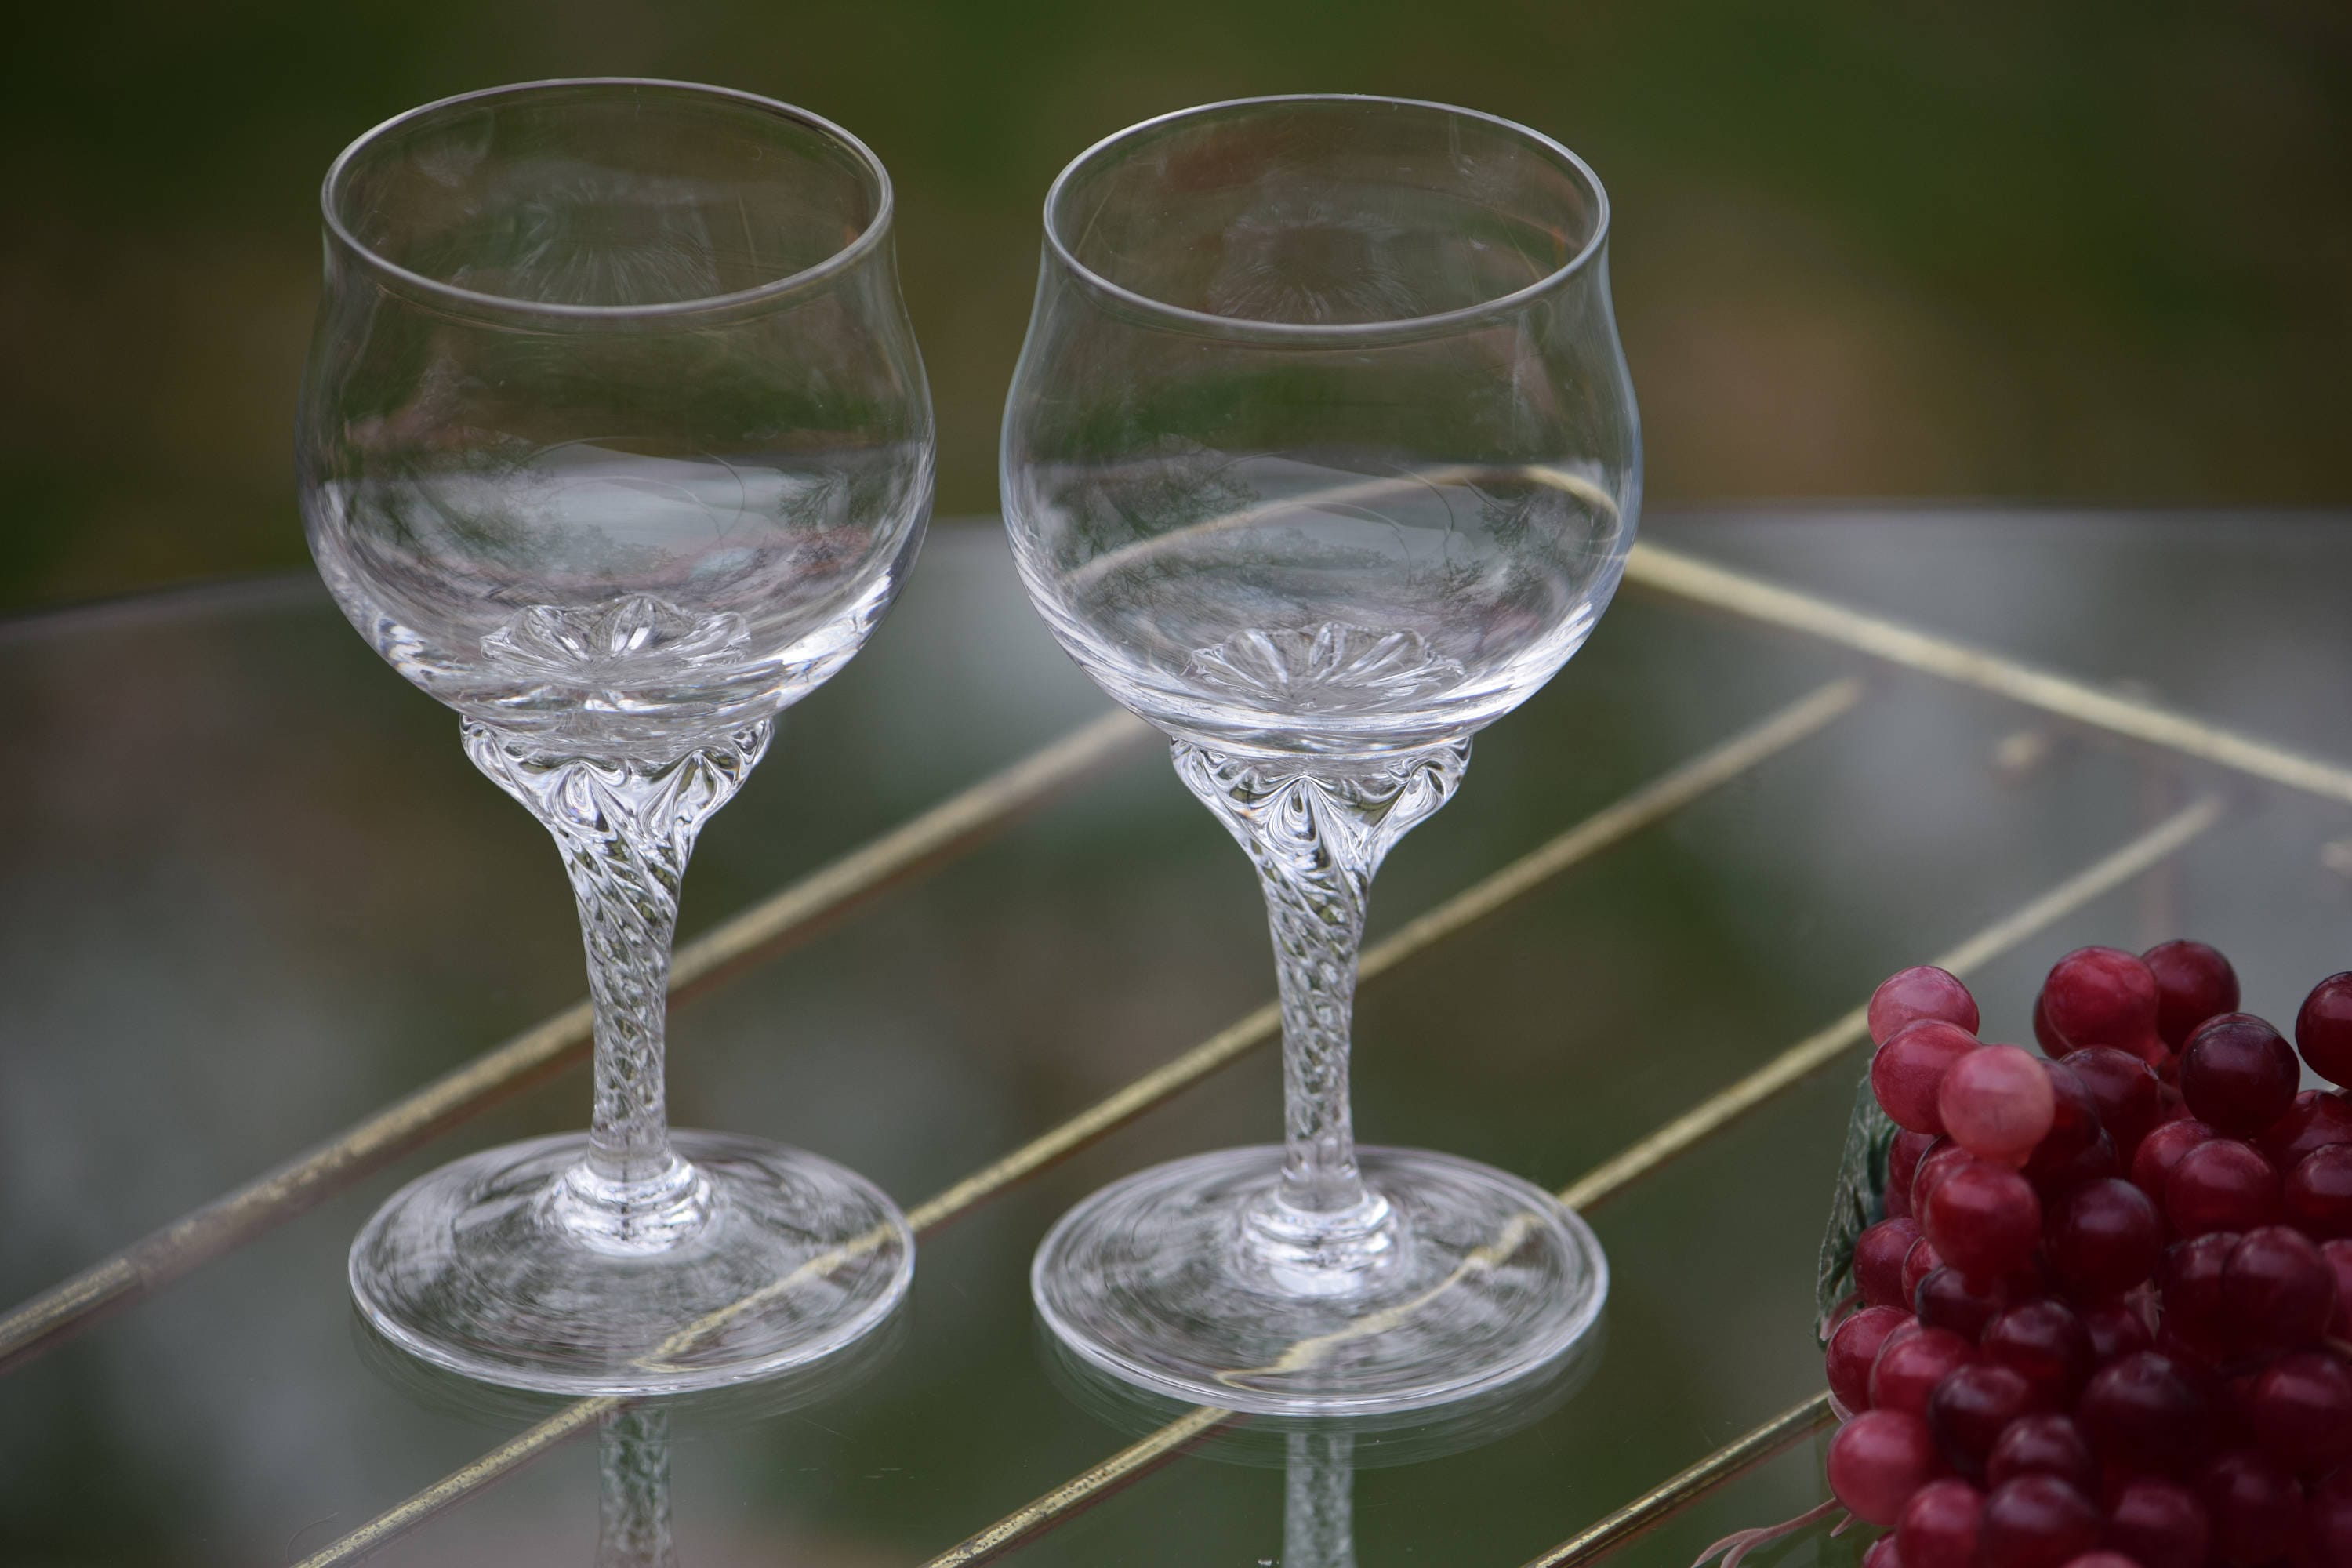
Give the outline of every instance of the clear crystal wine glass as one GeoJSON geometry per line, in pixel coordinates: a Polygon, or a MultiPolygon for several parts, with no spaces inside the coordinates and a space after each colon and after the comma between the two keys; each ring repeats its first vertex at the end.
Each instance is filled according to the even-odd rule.
{"type": "Polygon", "coordinates": [[[572,880],[585,940],[595,1042],[592,1130],[484,1152],[436,1170],[394,1195],[356,1237],[349,1272],[359,1306],[393,1342],[457,1372],[508,1385],[575,1393],[650,1394],[734,1383],[821,1357],[875,1328],[908,1289],[913,1244],[901,1215],[872,1184],[820,1157],[746,1137],[667,1128],[665,1004],[679,884],[700,826],[739,789],[769,744],[773,718],[855,655],[891,603],[917,550],[930,505],[933,441],[928,391],[895,276],[888,176],[862,142],[815,115],[747,94],[682,83],[603,79],[533,83],[459,96],[400,115],[352,143],[325,180],[326,286],[301,399],[297,459],[305,525],[320,574],[351,622],[406,679],[458,711],[467,755],[552,832],[572,880]]]}
{"type": "Polygon", "coordinates": [[[1172,1396],[1246,1411],[1313,1415],[1416,1408],[1492,1388],[1549,1363],[1591,1330],[1606,1292],[1606,1262],[1583,1223],[1531,1184],[1454,1156],[1354,1145],[1348,1085],[1351,1001],[1369,882],[1389,847],[1454,794],[1475,731],[1525,700],[1580,647],[1618,584],[1639,510],[1639,427],[1606,282],[1607,200],[1589,167],[1557,142],[1490,115],[1434,104],[1348,95],[1252,100],[1184,110],[1117,133],[1069,164],[1048,194],[1040,288],[1003,430],[1003,510],[1025,586],[1064,647],[1111,696],[1170,734],[1178,773],[1238,839],[1258,870],[1272,925],[1283,1020],[1286,1144],[1215,1152],[1148,1170],[1097,1193],[1059,1221],[1036,1254],[1032,1287],[1044,1320],[1073,1350],[1115,1375],[1172,1396]]]}

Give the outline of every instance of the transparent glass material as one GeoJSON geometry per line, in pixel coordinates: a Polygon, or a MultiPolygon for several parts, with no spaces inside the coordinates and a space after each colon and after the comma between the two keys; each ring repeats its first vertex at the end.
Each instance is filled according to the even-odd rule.
{"type": "Polygon", "coordinates": [[[1272,924],[1284,1022],[1286,1143],[1207,1154],[1144,1172],[1096,1194],[1057,1224],[1035,1258],[1033,1291],[1046,1323],[1075,1352],[1136,1385],[1199,1403],[1269,1414],[1338,1414],[1413,1408],[1469,1396],[1542,1368],[1590,1332],[1606,1293],[1606,1263],[1583,1223],[1532,1184],[1456,1157],[1354,1145],[1348,1093],[1349,1026],[1367,891],[1384,853],[1458,787],[1474,732],[1526,700],[1586,639],[1619,582],[1639,510],[1639,425],[1608,295],[1605,195],[1589,168],[1559,143],[1500,119],[1441,105],[1360,97],[1297,97],[1216,104],[1137,125],[1083,153],[1052,186],[1035,313],[1007,406],[1001,464],[1006,520],[1024,585],[1065,648],[1111,696],[1170,734],[1179,775],[1238,839],[1259,872],[1272,924]]]}
{"type": "Polygon", "coordinates": [[[927,388],[894,272],[888,177],[856,138],[807,112],[737,92],[670,82],[583,79],[492,89],[414,110],[355,142],[325,181],[326,285],[301,400],[297,454],[303,516],[320,574],[351,622],[402,675],[458,712],[467,756],[552,832],[576,892],[594,1014],[594,1110],[589,1132],[484,1152],[430,1173],[393,1198],[355,1240],[350,1276],[361,1309],[393,1342],[454,1371],[508,1385],[575,1393],[650,1393],[719,1385],[809,1362],[870,1331],[907,1289],[913,1246],[901,1215],[873,1185],[820,1158],[743,1136],[668,1131],[664,1099],[665,1005],[679,885],[700,824],[740,787],[769,743],[773,718],[854,656],[895,598],[929,513],[934,451],[927,388]]]}

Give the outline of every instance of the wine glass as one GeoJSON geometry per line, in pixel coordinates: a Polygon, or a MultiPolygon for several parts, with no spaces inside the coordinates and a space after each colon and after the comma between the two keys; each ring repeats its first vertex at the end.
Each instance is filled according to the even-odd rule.
{"type": "Polygon", "coordinates": [[[680,881],[698,832],[766,752],[775,714],[821,684],[861,647],[892,601],[916,552],[930,505],[934,448],[928,391],[895,277],[888,176],[856,138],[807,111],[732,90],[671,82],[600,79],[540,82],[467,94],[401,114],[352,143],[325,179],[326,283],[299,409],[298,474],[308,537],[325,583],[362,636],[414,684],[457,710],[467,755],[552,832],[571,878],[585,941],[595,1043],[592,1130],[483,1152],[434,1171],[393,1196],[355,1238],[349,1270],[357,1303],[386,1338],[442,1366],[497,1384],[572,1394],[651,1394],[731,1384],[814,1360],[873,1330],[908,1289],[913,1241],[899,1212],[871,1184],[817,1156],[744,1136],[667,1130],[664,1086],[666,994],[680,881]]]}
{"type": "Polygon", "coordinates": [[[1201,1404],[1272,1414],[1352,1414],[1426,1406],[1493,1388],[1552,1362],[1591,1330],[1606,1292],[1606,1263],[1584,1223],[1529,1183],[1451,1155],[1354,1145],[1347,1080],[1351,1005],[1368,884],[1388,848],[1455,792],[1474,732],[1524,701],[1581,646],[1619,583],[1639,508],[1638,418],[1612,313],[1604,253],[1608,204],[1592,171],[1559,142],[1494,116],[1436,104],[1360,96],[1292,96],[1214,104],[1152,120],[1104,140],[1064,169],[1046,198],[1040,288],[1003,429],[1003,510],[1024,585],[1064,648],[1115,699],[1170,734],[1177,773],[1250,854],[1270,913],[1283,1018],[1286,1144],[1213,1152],[1142,1172],[1094,1194],[1055,1226],[1034,1258],[1032,1290],[1045,1321],[1076,1353],[1142,1387],[1201,1404]]]}

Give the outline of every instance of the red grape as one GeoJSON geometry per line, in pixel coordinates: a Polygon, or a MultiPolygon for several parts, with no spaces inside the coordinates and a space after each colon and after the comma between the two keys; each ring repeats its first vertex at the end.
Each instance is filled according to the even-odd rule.
{"type": "Polygon", "coordinates": [[[1906,1252],[1902,1267],[1901,1280],[1903,1302],[1916,1302],[1917,1289],[1927,1276],[1944,1267],[1943,1261],[1931,1244],[1922,1236],[1906,1252]]]}
{"type": "Polygon", "coordinates": [[[2153,1338],[2147,1322],[2137,1309],[2123,1301],[2110,1301],[2086,1307],[2079,1313],[2093,1345],[2094,1364],[2102,1365],[2133,1352],[2152,1348],[2153,1338]]]}
{"type": "Polygon", "coordinates": [[[1999,1279],[2030,1262],[2043,1223],[2040,1202],[2029,1182],[2016,1172],[1983,1160],[1957,1165],[1925,1194],[1919,1218],[1922,1229],[1943,1258],[1974,1279],[1999,1279]]]}
{"type": "Polygon", "coordinates": [[[1988,1495],[1979,1520],[1979,1549],[1984,1568],[2059,1568],[2098,1545],[2102,1519],[2091,1500],[2067,1483],[2051,1476],[2035,1474],[2016,1478],[1996,1488],[1988,1495]]]}
{"type": "Polygon", "coordinates": [[[1958,1269],[1948,1265],[1932,1270],[1920,1281],[1913,1299],[1914,1310],[1923,1325],[1948,1330],[1974,1342],[2006,1304],[2010,1291],[2000,1282],[1979,1289],[1958,1269]]]}
{"type": "Polygon", "coordinates": [[[1924,1416],[1930,1394],[1945,1378],[1974,1360],[1975,1351],[1967,1340],[1948,1330],[1923,1326],[1916,1331],[1890,1336],[1881,1350],[1868,1381],[1868,1405],[1874,1409],[1891,1409],[1924,1416]]]}
{"type": "Polygon", "coordinates": [[[1866,1548],[1861,1560],[1860,1568],[1903,1568],[1894,1534],[1890,1532],[1880,1537],[1866,1548]]]}
{"type": "Polygon", "coordinates": [[[2035,1411],[2043,1404],[2032,1382],[2009,1367],[1979,1362],[1954,1370],[1935,1389],[1927,1400],[1926,1419],[1943,1457],[1957,1469],[1968,1477],[1981,1477],[1992,1448],[2008,1424],[2035,1411]]]}
{"type": "Polygon", "coordinates": [[[1963,1479],[1947,1479],[1929,1482],[1914,1494],[1902,1510],[1894,1535],[1903,1562],[1909,1568],[1976,1568],[1979,1519],[1983,1504],[1983,1495],[1963,1479]]]}
{"type": "Polygon", "coordinates": [[[1966,986],[1954,975],[1934,965],[1919,965],[1899,971],[1884,981],[1874,993],[1867,1008],[1868,1031],[1874,1045],[1882,1045],[1909,1024],[1927,1018],[1948,1022],[1972,1035],[1980,1023],[1977,1004],[1966,986]]]}
{"type": "Polygon", "coordinates": [[[2034,1388],[2042,1405],[2069,1406],[2092,1370],[2092,1347],[2087,1331],[2076,1315],[2059,1301],[2044,1299],[2024,1301],[2003,1311],[1986,1327],[1979,1340],[1981,1359],[1992,1364],[2005,1366],[2024,1377],[2034,1388]]]}
{"type": "Polygon", "coordinates": [[[1827,1462],[1828,1483],[1842,1506],[1865,1521],[1884,1527],[1895,1525],[1906,1501],[1941,1469],[1934,1441],[1922,1417],[1906,1412],[1874,1407],[1843,1424],[1830,1443],[1827,1462]]]}
{"type": "Polygon", "coordinates": [[[2194,1147],[2178,1160],[2166,1182],[2164,1207],[2175,1231],[2189,1237],[2216,1231],[2246,1229],[2273,1221],[2279,1210],[2280,1185],[2276,1173],[2251,1144],[2227,1139],[2216,1139],[2194,1147]]]}
{"type": "Polygon", "coordinates": [[[2185,1118],[2162,1122],[2143,1138],[2133,1157],[2129,1178],[2150,1197],[2161,1203],[2171,1169],[2188,1151],[2220,1135],[2203,1122],[2185,1118]]]}
{"type": "Polygon", "coordinates": [[[2310,1561],[2314,1568],[2352,1568],[2352,1467],[2326,1477],[2310,1490],[2306,1510],[2306,1525],[2310,1561]]]}
{"type": "Polygon", "coordinates": [[[2244,1402],[2247,1421],[2264,1450],[2286,1468],[2305,1476],[2322,1475],[2352,1456],[2352,1370],[2330,1353],[2305,1351],[2281,1356],[2258,1376],[2244,1402]]]}
{"type": "Polygon", "coordinates": [[[2156,984],[2158,998],[2156,1030],[2170,1047],[2178,1051],[2196,1027],[2210,1017],[2236,1010],[2240,994],[2238,979],[2225,956],[2205,943],[2179,939],[2159,944],[2141,955],[2156,984]]]}
{"type": "Polygon", "coordinates": [[[2158,997],[2156,978],[2137,956],[2113,948],[2085,947],[2063,956],[2046,977],[2040,997],[2047,1021],[2053,1032],[2073,1047],[2104,1044],[2129,1048],[2157,1029],[2158,997]]]}
{"type": "Polygon", "coordinates": [[[2147,1279],[2162,1258],[2165,1227],[2155,1205],[2139,1188],[2121,1180],[2108,1179],[2084,1183],[2057,1202],[2049,1216],[2044,1248],[2052,1271],[2073,1293],[2095,1300],[2118,1295],[2147,1279]]]}
{"type": "Polygon", "coordinates": [[[2044,998],[2037,993],[2032,1014],[2032,1029],[2037,1043],[2047,1056],[2054,1058],[2067,1054],[2074,1047],[2050,1024],[2044,998]]]}
{"type": "Polygon", "coordinates": [[[2113,1551],[2094,1550],[2069,1560],[2063,1568],[2142,1568],[2133,1559],[2113,1551]]]}
{"type": "Polygon", "coordinates": [[[2336,1305],[2334,1274],[2315,1243],[2289,1226],[2269,1226],[2245,1232],[2228,1258],[2221,1279],[2221,1307],[2243,1343],[2260,1349],[2288,1350],[2309,1345],[2323,1336],[2335,1315],[2336,1305]]]}
{"type": "Polygon", "coordinates": [[[1937,1093],[1943,1075],[1954,1062],[1979,1047],[1975,1036],[1953,1024],[1935,1019],[1925,1019],[1906,1026],[1877,1048],[1869,1069],[1874,1093],[1883,1110],[1900,1128],[1937,1135],[1944,1131],[1937,1110],[1937,1093]]]}
{"type": "Polygon", "coordinates": [[[2094,1373],[2075,1414],[2095,1451],[2135,1472],[2190,1473],[2202,1459],[2212,1439],[2210,1407],[2206,1397],[2185,1370],[2158,1352],[2139,1352],[2126,1356],[2094,1373]]]}
{"type": "Polygon", "coordinates": [[[2330,1332],[2338,1338],[2352,1338],[2352,1240],[2329,1239],[2321,1244],[2322,1256],[2327,1260],[2337,1285],[2338,1311],[2330,1332]]]}
{"type": "Polygon", "coordinates": [[[2255,1142],[2278,1170],[2290,1171],[2302,1159],[2321,1147],[2352,1143],[2352,1103],[2337,1091],[2303,1090],[2296,1095],[2288,1111],[2262,1133],[2255,1142]]]}
{"type": "Polygon", "coordinates": [[[2283,1206],[2287,1218],[2309,1235],[2322,1238],[2352,1237],[2352,1144],[2336,1143],[2317,1148],[2296,1163],[2289,1173],[2283,1188],[2283,1206]]]}
{"type": "Polygon", "coordinates": [[[2105,1543],[2147,1568],[2203,1568],[2209,1549],[2210,1523],[2203,1504],[2184,1487],[2150,1476],[2126,1480],[2111,1500],[2105,1543]]]}
{"type": "Polygon", "coordinates": [[[1996,1442],[1985,1466],[1987,1485],[1997,1486],[2018,1475],[2034,1473],[2054,1475],[2087,1495],[2096,1496],[2101,1479],[2101,1469],[2079,1425],[2067,1415],[2055,1414],[2031,1415],[2011,1423],[1996,1442]]]}
{"type": "Polygon", "coordinates": [[[1950,1170],[1974,1157],[1947,1138],[1938,1136],[1931,1142],[1916,1166],[1911,1190],[1915,1222],[1935,1187],[1950,1170]]]}
{"type": "Polygon", "coordinates": [[[2225,1350],[2185,1338],[2168,1321],[2157,1330],[2152,1348],[2154,1352],[2169,1359],[2187,1372],[2200,1378],[2202,1386],[2210,1391],[2221,1373],[2225,1350]]]}
{"type": "Polygon", "coordinates": [[[2055,1098],[2051,1080],[2038,1058],[2013,1045],[1986,1046],[1958,1058],[1943,1075],[1937,1092],[1937,1114],[1948,1136],[1975,1155],[2010,1166],[2021,1166],[2053,1124],[2055,1098]]]}
{"type": "Polygon", "coordinates": [[[2352,1085],[2352,972],[2336,973],[2320,982],[2303,1002],[2295,1022],[2295,1040],[2303,1057],[2318,1076],[2337,1085],[2352,1085]]]}
{"type": "Polygon", "coordinates": [[[2040,1065],[2050,1079],[2053,1095],[2053,1117],[2052,1128],[2023,1167],[2026,1175],[2039,1186],[2053,1191],[2060,1190],[2074,1178],[2076,1164],[2088,1147],[2098,1142],[2104,1135],[2095,1103],[2084,1083],[2063,1061],[2043,1060],[2040,1065]]]}
{"type": "Polygon", "coordinates": [[[2270,1127],[2291,1109],[2301,1074],[2294,1049],[2268,1023],[2251,1015],[2232,1012],[2206,1021],[2189,1038],[2181,1057],[2180,1087],[2189,1110],[2198,1118],[2223,1132],[2250,1137],[2270,1127]]]}
{"type": "Polygon", "coordinates": [[[2262,1564],[2284,1556],[2294,1544],[2302,1517],[2302,1495],[2294,1481],[2264,1457],[2252,1450],[2240,1450],[2217,1458],[2205,1470],[2198,1488],[2210,1521],[2213,1548],[2223,1563],[2246,1565],[2262,1564]]]}
{"type": "Polygon", "coordinates": [[[2237,1343],[2236,1327],[2225,1309],[2222,1280],[2239,1238],[2235,1233],[2215,1232],[2174,1245],[2164,1258],[2159,1281],[2163,1324],[2168,1335],[2210,1359],[2228,1354],[2237,1343]]]}
{"type": "Polygon", "coordinates": [[[1895,1330],[1914,1321],[1909,1314],[1891,1306],[1870,1306],[1849,1316],[1832,1331],[1825,1354],[1827,1379],[1832,1394],[1850,1413],[1868,1409],[1870,1373],[1885,1340],[1895,1330]]]}
{"type": "Polygon", "coordinates": [[[2083,1184],[2117,1176],[2122,1169],[2114,1142],[2104,1130],[2095,1129],[2092,1140],[2079,1148],[2071,1157],[2062,1162],[2049,1156],[2053,1144],[2047,1139],[2024,1173],[2044,1200],[2058,1198],[2083,1184]]]}
{"type": "Polygon", "coordinates": [[[1909,1219],[1885,1220],[1864,1230],[1854,1243],[1853,1268],[1861,1299],[1867,1307],[1901,1306],[1910,1299],[1902,1288],[1905,1258],[1921,1235],[1916,1225],[1909,1219]]]}
{"type": "Polygon", "coordinates": [[[1913,1216],[1913,1191],[1916,1173],[1921,1160],[1937,1141],[1929,1135],[1904,1130],[1896,1132],[1889,1150],[1886,1196],[1887,1218],[1913,1216]]]}
{"type": "Polygon", "coordinates": [[[2099,1123],[2115,1141],[2120,1153],[2133,1151],[2158,1118],[2161,1084],[2151,1067],[2132,1053],[2107,1047],[2086,1047],[2068,1056],[2064,1065],[2082,1084],[2095,1109],[2099,1123]]]}

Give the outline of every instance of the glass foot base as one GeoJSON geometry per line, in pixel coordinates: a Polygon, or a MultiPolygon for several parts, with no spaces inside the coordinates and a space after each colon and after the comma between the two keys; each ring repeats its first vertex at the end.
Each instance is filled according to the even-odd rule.
{"type": "Polygon", "coordinates": [[[1284,1287],[1276,1268],[1244,1240],[1245,1216],[1274,1193],[1284,1157],[1279,1146],[1223,1151],[1151,1168],[1097,1192],[1058,1221],[1033,1262],[1032,1292],[1045,1322],[1071,1352],[1112,1377],[1189,1403],[1258,1414],[1302,1415],[1368,1415],[1436,1405],[1493,1390],[1549,1365],[1593,1331],[1608,1289],[1607,1263],[1589,1226],[1538,1187],[1499,1171],[1437,1152],[1375,1148],[1357,1152],[1366,1184],[1391,1206],[1395,1244],[1345,1292],[1307,1294],[1284,1287]]]}
{"type": "Polygon", "coordinates": [[[363,1227],[351,1249],[350,1279],[359,1308],[380,1332],[406,1352],[453,1372],[499,1385],[572,1394],[657,1394],[727,1386],[806,1364],[844,1348],[882,1324],[909,1288],[914,1240],[896,1205],[865,1179],[814,1154],[728,1133],[677,1131],[671,1144],[708,1184],[697,1220],[652,1247],[599,1243],[561,1219],[570,1197],[563,1180],[588,1151],[584,1132],[495,1148],[441,1167],[399,1191],[363,1227]]]}

